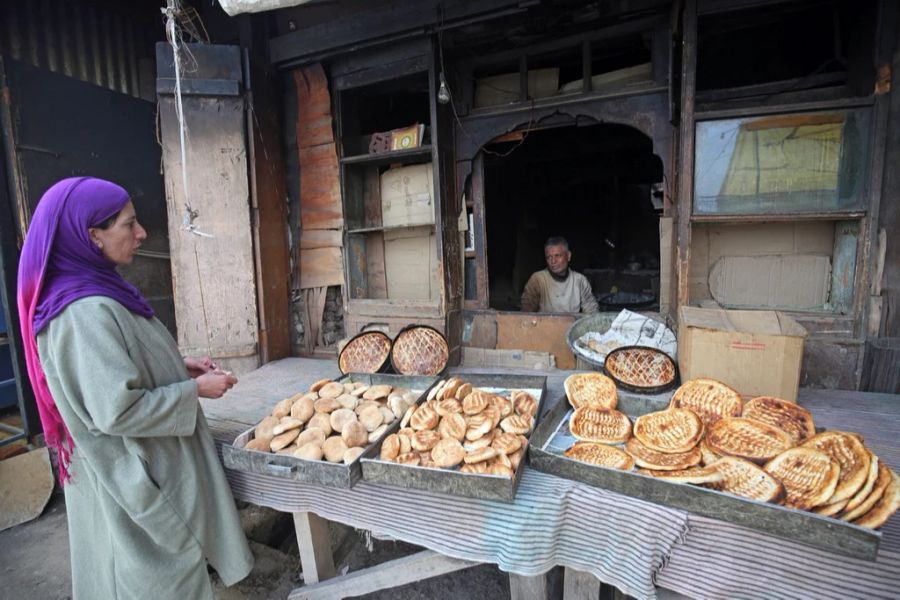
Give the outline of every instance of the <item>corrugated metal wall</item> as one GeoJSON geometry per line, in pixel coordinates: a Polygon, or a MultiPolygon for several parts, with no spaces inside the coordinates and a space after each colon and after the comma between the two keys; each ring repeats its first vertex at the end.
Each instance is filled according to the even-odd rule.
{"type": "MultiPolygon", "coordinates": [[[[158,29],[148,25],[153,23],[149,5],[137,3],[130,12],[138,14],[137,18],[125,13],[80,1],[64,0],[3,0],[0,4],[0,53],[37,67],[43,68],[133,96],[140,96],[140,64],[142,58],[153,59],[153,43],[163,35],[160,15],[158,29]]],[[[153,68],[151,63],[147,66],[153,75],[153,68]]]]}

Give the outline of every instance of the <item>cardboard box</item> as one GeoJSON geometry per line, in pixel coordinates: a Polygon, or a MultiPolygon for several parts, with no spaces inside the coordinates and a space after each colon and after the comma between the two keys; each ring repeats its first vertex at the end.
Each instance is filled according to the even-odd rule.
{"type": "Polygon", "coordinates": [[[734,388],[746,398],[764,395],[770,395],[796,402],[804,342],[808,331],[792,318],[781,312],[767,311],[708,309],[683,306],[679,309],[678,330],[678,362],[682,382],[695,378],[708,377],[721,381],[734,388]]]}
{"type": "Polygon", "coordinates": [[[430,299],[437,296],[435,236],[433,228],[428,226],[385,231],[384,239],[385,272],[387,287],[387,299],[425,300],[430,299]]]}
{"type": "Polygon", "coordinates": [[[433,176],[431,163],[388,169],[381,176],[382,223],[384,227],[422,225],[435,223],[433,176]]]}

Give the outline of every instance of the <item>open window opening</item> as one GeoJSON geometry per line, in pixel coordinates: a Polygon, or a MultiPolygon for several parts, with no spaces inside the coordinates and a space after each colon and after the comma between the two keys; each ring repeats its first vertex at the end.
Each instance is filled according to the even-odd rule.
{"type": "Polygon", "coordinates": [[[573,256],[569,267],[587,276],[602,310],[615,310],[626,306],[646,310],[658,310],[660,282],[660,251],[659,218],[662,212],[663,163],[654,153],[651,139],[636,129],[624,125],[598,124],[586,126],[570,126],[528,132],[523,140],[506,141],[485,146],[484,179],[485,230],[490,309],[519,310],[522,291],[530,274],[546,267],[543,244],[551,235],[567,238],[573,256]]]}

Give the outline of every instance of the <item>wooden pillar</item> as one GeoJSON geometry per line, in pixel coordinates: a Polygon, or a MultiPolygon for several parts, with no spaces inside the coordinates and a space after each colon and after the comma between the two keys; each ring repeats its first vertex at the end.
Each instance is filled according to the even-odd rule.
{"type": "Polygon", "coordinates": [[[301,566],[305,584],[314,584],[335,576],[335,570],[327,521],[311,512],[295,512],[293,517],[301,562],[301,566]]]}
{"type": "Polygon", "coordinates": [[[697,33],[696,0],[685,0],[682,18],[682,36],[681,105],[679,136],[679,157],[677,170],[678,184],[678,195],[676,203],[677,233],[675,264],[675,309],[689,302],[689,271],[691,236],[691,223],[690,219],[692,211],[694,171],[694,114],[696,79],[696,53],[697,33]]]}

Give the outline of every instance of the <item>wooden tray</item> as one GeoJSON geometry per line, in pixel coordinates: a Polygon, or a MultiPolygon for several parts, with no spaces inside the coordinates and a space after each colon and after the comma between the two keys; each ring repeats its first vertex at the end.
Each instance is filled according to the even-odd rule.
{"type": "MultiPolygon", "coordinates": [[[[382,439],[399,425],[400,420],[396,419],[393,425],[377,440],[367,446],[363,454],[348,465],[341,463],[331,463],[324,460],[313,461],[290,456],[249,450],[244,447],[254,436],[254,427],[240,434],[231,445],[223,445],[223,462],[225,467],[239,471],[269,475],[325,486],[343,488],[350,488],[361,478],[361,468],[360,457],[376,455],[382,439]]],[[[407,388],[418,393],[417,403],[421,402],[428,390],[437,382],[437,378],[420,376],[411,377],[389,374],[363,374],[353,373],[335,380],[341,382],[361,382],[368,385],[381,384],[407,388]]]]}
{"type": "MultiPolygon", "coordinates": [[[[463,473],[456,470],[404,465],[379,459],[380,445],[379,451],[365,454],[361,457],[363,477],[365,481],[475,498],[500,500],[510,502],[514,499],[526,461],[522,462],[512,478],[485,474],[463,473]]],[[[460,378],[474,386],[497,392],[504,390],[522,389],[534,395],[539,400],[535,428],[531,435],[535,434],[546,394],[546,377],[486,374],[458,374],[460,378]]],[[[399,430],[399,423],[395,423],[386,434],[399,430]]]]}
{"type": "MultiPolygon", "coordinates": [[[[567,458],[560,453],[565,449],[555,442],[566,442],[568,420],[571,408],[563,396],[551,409],[536,428],[529,446],[529,464],[531,468],[600,488],[732,523],[818,548],[833,553],[871,561],[875,560],[882,535],[877,531],[860,527],[840,520],[774,504],[760,502],[697,486],[671,482],[639,474],[592,465],[567,458]]],[[[639,416],[629,412],[627,407],[620,406],[618,409],[632,417],[639,416]]]]}

